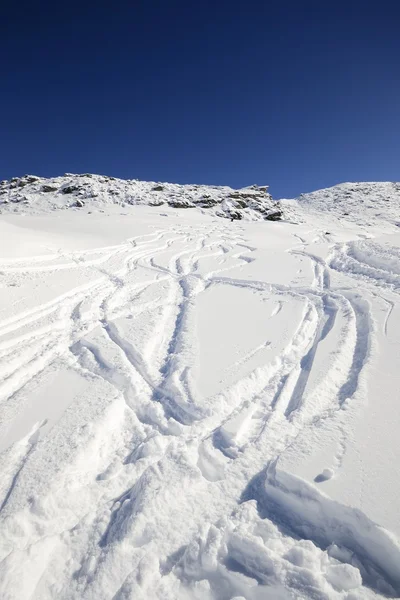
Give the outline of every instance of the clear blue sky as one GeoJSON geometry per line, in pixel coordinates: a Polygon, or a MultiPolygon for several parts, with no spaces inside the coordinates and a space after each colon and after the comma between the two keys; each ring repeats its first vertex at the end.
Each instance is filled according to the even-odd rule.
{"type": "Polygon", "coordinates": [[[2,4],[0,46],[1,65],[0,78],[0,179],[28,173],[50,176],[70,172],[96,172],[122,177],[176,182],[223,184],[239,187],[254,183],[270,185],[273,197],[290,197],[343,181],[372,180],[400,180],[400,2],[278,0],[274,1],[176,0],[49,2],[6,2],[2,4]]]}

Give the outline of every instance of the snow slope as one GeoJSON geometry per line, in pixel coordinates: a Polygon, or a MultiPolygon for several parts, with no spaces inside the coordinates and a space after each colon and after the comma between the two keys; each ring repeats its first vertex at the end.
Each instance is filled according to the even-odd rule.
{"type": "Polygon", "coordinates": [[[330,188],[319,190],[311,193],[301,194],[296,200],[280,200],[280,207],[296,221],[309,220],[315,215],[328,223],[333,223],[337,226],[347,227],[352,230],[357,225],[362,226],[369,233],[370,227],[376,232],[378,228],[383,232],[387,232],[391,228],[400,226],[400,182],[357,182],[355,183],[343,183],[330,188]]]}
{"type": "MultiPolygon", "coordinates": [[[[400,355],[400,233],[395,222],[396,207],[391,187],[385,220],[353,201],[348,219],[340,219],[332,199],[340,196],[340,190],[321,191],[303,201],[284,201],[285,222],[218,219],[216,212],[141,205],[126,207],[101,199],[102,213],[94,201],[72,210],[48,210],[42,190],[17,214],[2,206],[0,225],[0,598],[7,600],[102,600],[149,599],[187,600],[280,599],[353,600],[400,597],[399,431],[400,355]]],[[[364,206],[379,184],[354,184],[365,190],[364,206]]],[[[57,192],[51,201],[63,203],[64,194],[57,192]]]]}

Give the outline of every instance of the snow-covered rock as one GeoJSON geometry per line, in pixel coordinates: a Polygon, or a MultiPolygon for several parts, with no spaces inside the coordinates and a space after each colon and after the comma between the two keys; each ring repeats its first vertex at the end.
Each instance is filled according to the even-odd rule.
{"type": "Polygon", "coordinates": [[[268,191],[268,186],[253,185],[242,189],[236,190],[226,186],[184,185],[165,183],[145,182],[137,180],[125,180],[99,175],[85,174],[81,175],[65,174],[66,175],[47,179],[29,175],[0,182],[0,208],[2,212],[15,212],[42,213],[51,210],[89,206],[93,210],[101,210],[105,205],[114,204],[124,206],[143,204],[143,205],[158,206],[166,205],[175,208],[196,208],[218,216],[236,220],[281,220],[282,213],[278,203],[274,201],[268,191]]]}

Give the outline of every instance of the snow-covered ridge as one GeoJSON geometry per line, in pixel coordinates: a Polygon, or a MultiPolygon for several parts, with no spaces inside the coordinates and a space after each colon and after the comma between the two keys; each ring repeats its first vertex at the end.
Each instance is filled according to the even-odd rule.
{"type": "Polygon", "coordinates": [[[116,204],[123,207],[140,204],[155,206],[166,205],[175,208],[195,208],[204,210],[217,216],[238,220],[279,220],[282,215],[279,205],[268,192],[268,186],[252,186],[236,190],[226,186],[184,185],[165,183],[145,182],[137,180],[124,180],[106,176],[87,174],[80,175],[66,174],[60,177],[46,178],[29,175],[0,182],[0,211],[5,212],[42,213],[51,210],[71,208],[79,209],[85,206],[95,210],[101,210],[105,205],[116,204]]]}
{"type": "Polygon", "coordinates": [[[355,183],[343,183],[332,187],[319,190],[309,193],[302,194],[294,200],[281,200],[280,204],[284,209],[285,215],[297,221],[306,219],[310,212],[315,213],[325,214],[336,222],[370,227],[385,223],[400,226],[399,210],[400,206],[400,182],[357,182],[355,183]]]}
{"type": "Polygon", "coordinates": [[[128,208],[133,205],[163,206],[175,208],[197,209],[206,214],[237,220],[253,221],[286,219],[299,223],[312,221],[316,217],[327,220],[326,226],[333,222],[340,226],[385,227],[399,227],[400,183],[392,182],[369,182],[345,183],[301,195],[294,199],[273,200],[267,186],[252,185],[238,190],[227,186],[185,185],[120,179],[103,175],[85,174],[67,174],[49,179],[28,174],[0,182],[0,213],[42,214],[56,210],[68,209],[72,210],[103,211],[112,205],[128,208]]]}

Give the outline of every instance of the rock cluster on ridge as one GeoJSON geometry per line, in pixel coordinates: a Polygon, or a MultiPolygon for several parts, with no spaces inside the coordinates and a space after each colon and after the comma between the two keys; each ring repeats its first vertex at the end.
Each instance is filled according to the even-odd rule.
{"type": "Polygon", "coordinates": [[[234,220],[280,220],[283,214],[278,204],[268,192],[268,187],[255,185],[237,190],[226,186],[184,185],[165,183],[146,182],[135,180],[124,180],[106,176],[87,174],[80,175],[66,174],[60,177],[46,178],[29,175],[0,182],[0,211],[5,212],[20,212],[39,213],[58,209],[81,208],[87,205],[92,209],[101,209],[108,204],[125,206],[141,204],[156,206],[166,205],[175,208],[196,208],[210,212],[217,216],[228,218],[234,220]]]}

